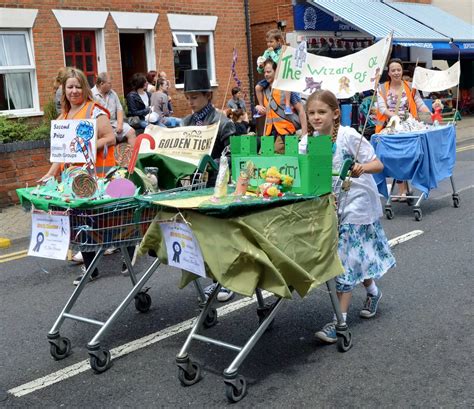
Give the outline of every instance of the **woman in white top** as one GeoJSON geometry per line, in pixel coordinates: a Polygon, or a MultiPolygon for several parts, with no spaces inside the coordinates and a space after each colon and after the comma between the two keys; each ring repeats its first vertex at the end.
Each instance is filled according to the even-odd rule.
{"type": "MultiPolygon", "coordinates": [[[[351,171],[352,183],[349,191],[339,204],[339,237],[338,250],[345,272],[336,278],[336,288],[344,321],[346,319],[353,289],[358,283],[363,283],[367,291],[367,297],[363,308],[360,312],[361,318],[370,318],[375,316],[382,293],[373,281],[383,276],[396,263],[379,219],[382,215],[382,208],[376,184],[371,174],[382,172],[383,164],[377,159],[370,143],[352,128],[340,126],[340,110],[336,97],[329,91],[317,91],[309,97],[306,105],[309,135],[332,135],[333,143],[333,167],[338,169],[345,159],[350,158],[355,161],[351,171]]],[[[337,340],[334,322],[329,322],[315,336],[326,342],[333,343],[337,340]]],[[[305,150],[303,140],[299,151],[305,150]]]]}

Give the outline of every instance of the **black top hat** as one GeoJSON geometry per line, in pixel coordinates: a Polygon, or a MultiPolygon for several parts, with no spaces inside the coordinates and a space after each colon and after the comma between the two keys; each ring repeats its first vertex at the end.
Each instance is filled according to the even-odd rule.
{"type": "Polygon", "coordinates": [[[211,91],[211,87],[207,71],[206,69],[194,69],[192,70],[188,70],[184,71],[184,92],[207,92],[211,91]]]}

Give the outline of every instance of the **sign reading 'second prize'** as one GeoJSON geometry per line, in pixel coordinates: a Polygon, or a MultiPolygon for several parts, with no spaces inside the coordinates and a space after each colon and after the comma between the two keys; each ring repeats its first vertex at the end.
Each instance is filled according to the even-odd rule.
{"type": "Polygon", "coordinates": [[[51,128],[50,137],[51,145],[50,162],[65,163],[86,163],[92,160],[95,164],[97,131],[95,118],[85,120],[59,120],[51,121],[51,128]]]}
{"type": "Polygon", "coordinates": [[[349,98],[356,93],[373,89],[381,75],[390,50],[391,36],[388,36],[371,46],[354,54],[339,58],[332,58],[309,54],[304,55],[304,62],[300,61],[302,57],[300,50],[292,47],[287,47],[283,50],[273,87],[281,90],[299,92],[305,94],[310,94],[320,89],[330,90],[339,98],[349,98]]]}

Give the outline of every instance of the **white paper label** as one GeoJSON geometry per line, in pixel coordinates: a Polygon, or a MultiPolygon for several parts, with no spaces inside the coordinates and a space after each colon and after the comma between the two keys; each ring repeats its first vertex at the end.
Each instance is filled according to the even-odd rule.
{"type": "Polygon", "coordinates": [[[68,216],[46,213],[32,212],[32,232],[28,255],[53,259],[66,260],[70,239],[70,225],[68,216]]]}

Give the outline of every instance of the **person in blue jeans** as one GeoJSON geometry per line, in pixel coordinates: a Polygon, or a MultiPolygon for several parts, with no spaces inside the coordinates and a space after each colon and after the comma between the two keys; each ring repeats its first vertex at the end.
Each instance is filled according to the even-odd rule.
{"type": "MultiPolygon", "coordinates": [[[[361,282],[367,291],[366,301],[360,313],[360,317],[368,319],[375,316],[382,293],[374,281],[383,276],[396,263],[379,219],[382,215],[382,208],[376,184],[372,175],[383,171],[383,165],[377,157],[371,144],[353,128],[340,125],[340,111],[337,99],[331,91],[316,91],[308,98],[306,106],[308,122],[308,137],[301,140],[299,148],[301,154],[306,150],[307,138],[322,135],[331,135],[333,143],[333,168],[338,170],[346,159],[352,159],[354,163],[351,173],[351,185],[349,191],[340,200],[338,205],[339,221],[339,232],[338,253],[344,268],[344,273],[336,278],[336,288],[344,321],[346,320],[352,296],[352,289],[361,282]]],[[[333,343],[337,342],[334,316],[332,321],[315,333],[316,337],[324,342],[333,343]]]]}

